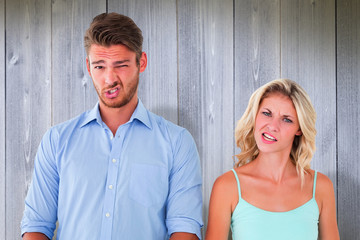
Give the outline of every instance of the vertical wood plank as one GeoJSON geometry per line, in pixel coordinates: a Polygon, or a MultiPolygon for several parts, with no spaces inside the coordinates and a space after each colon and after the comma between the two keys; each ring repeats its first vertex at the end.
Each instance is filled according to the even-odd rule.
{"type": "MultiPolygon", "coordinates": [[[[234,68],[235,76],[235,93],[234,97],[235,111],[234,127],[243,114],[248,104],[249,98],[255,90],[264,84],[272,80],[280,77],[280,0],[269,1],[265,0],[235,0],[235,64],[234,68]]],[[[236,147],[236,154],[241,151],[236,147]]]]}
{"type": "Polygon", "coordinates": [[[98,99],[96,92],[94,89],[92,81],[87,71],[86,64],[86,54],[83,42],[85,32],[94,17],[99,14],[106,11],[106,0],[102,0],[98,1],[90,0],[73,1],[69,0],[54,0],[52,7],[52,87],[52,108],[53,124],[59,123],[74,117],[80,113],[93,107],[98,99]]]}
{"type": "Polygon", "coordinates": [[[316,127],[317,131],[316,144],[316,151],[312,163],[312,168],[320,171],[330,177],[336,190],[336,97],[335,38],[335,0],[324,1],[318,0],[306,1],[293,0],[289,1],[282,1],[281,12],[281,65],[282,77],[289,78],[297,82],[306,90],[310,97],[317,113],[317,118],[316,127]]]}
{"type": "Polygon", "coordinates": [[[132,18],[142,31],[144,39],[143,50],[147,53],[148,59],[148,65],[146,71],[140,74],[139,89],[139,97],[147,108],[151,111],[177,124],[178,120],[177,80],[177,49],[176,4],[176,0],[150,0],[126,1],[108,0],[108,12],[116,12],[123,14],[132,18]]]}
{"type": "MultiPolygon", "coordinates": [[[[0,239],[5,239],[5,234],[6,228],[5,224],[6,220],[5,203],[6,205],[5,188],[6,179],[5,172],[5,138],[5,85],[6,87],[5,80],[5,67],[1,67],[0,70],[0,239]]],[[[0,0],[0,66],[5,66],[5,0],[0,0]]]]}
{"type": "Polygon", "coordinates": [[[40,139],[51,123],[50,105],[51,91],[51,21],[51,1],[43,0],[31,0],[27,1],[17,0],[6,0],[6,79],[10,79],[6,84],[6,129],[7,133],[6,146],[6,235],[5,239],[20,239],[20,223],[23,213],[25,197],[30,183],[33,170],[33,162],[40,139]]]}
{"type": "Polygon", "coordinates": [[[360,10],[360,2],[357,0],[345,0],[343,1],[337,1],[337,107],[338,151],[338,221],[341,239],[360,239],[360,216],[359,212],[360,200],[360,168],[359,159],[360,153],[358,140],[360,132],[360,108],[359,104],[360,100],[360,22],[359,14],[360,10]]]}
{"type": "Polygon", "coordinates": [[[178,33],[179,55],[179,123],[190,131],[194,137],[199,150],[202,168],[203,182],[204,221],[205,225],[203,230],[205,233],[208,214],[208,205],[213,182],[218,176],[231,169],[233,161],[232,157],[234,152],[233,125],[233,4],[231,0],[222,1],[212,0],[208,1],[200,0],[196,1],[178,1],[178,33]]]}

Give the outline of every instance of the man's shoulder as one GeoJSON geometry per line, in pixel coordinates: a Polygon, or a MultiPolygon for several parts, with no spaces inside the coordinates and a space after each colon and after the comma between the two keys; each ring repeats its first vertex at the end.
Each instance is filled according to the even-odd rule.
{"type": "Polygon", "coordinates": [[[190,146],[195,145],[195,142],[192,135],[191,134],[187,129],[172,122],[168,120],[163,117],[149,111],[148,110],[149,116],[149,118],[151,122],[153,131],[157,131],[161,132],[164,137],[172,144],[174,149],[175,148],[181,146],[184,144],[190,146]]]}
{"type": "Polygon", "coordinates": [[[88,117],[90,110],[88,110],[74,117],[62,122],[56,124],[52,126],[49,130],[51,132],[57,132],[57,134],[64,134],[67,132],[71,132],[85,124],[86,118],[88,117]]]}
{"type": "Polygon", "coordinates": [[[170,135],[174,136],[188,131],[183,127],[178,125],[171,121],[166,119],[163,117],[152,112],[148,110],[148,112],[149,118],[153,127],[158,128],[162,130],[166,130],[170,135]]]}

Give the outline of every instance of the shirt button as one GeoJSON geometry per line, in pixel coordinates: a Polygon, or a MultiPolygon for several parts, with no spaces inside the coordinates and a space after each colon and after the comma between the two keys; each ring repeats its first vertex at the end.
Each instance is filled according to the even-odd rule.
{"type": "Polygon", "coordinates": [[[105,215],[107,218],[110,217],[110,213],[106,213],[105,215]]]}
{"type": "Polygon", "coordinates": [[[111,141],[113,139],[113,135],[111,135],[110,137],[111,141]]]}
{"type": "Polygon", "coordinates": [[[113,185],[109,185],[108,187],[109,189],[113,189],[113,185]]]}
{"type": "Polygon", "coordinates": [[[116,163],[116,159],[112,159],[112,162],[115,163],[116,163]]]}

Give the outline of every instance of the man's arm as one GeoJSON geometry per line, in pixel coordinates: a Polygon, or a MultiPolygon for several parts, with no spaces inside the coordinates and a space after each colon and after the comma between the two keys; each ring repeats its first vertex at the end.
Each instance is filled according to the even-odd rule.
{"type": "Polygon", "coordinates": [[[167,210],[166,223],[168,230],[168,232],[171,236],[170,240],[183,239],[201,239],[201,228],[203,224],[202,217],[202,181],[199,156],[196,147],[194,140],[188,131],[184,130],[178,135],[173,143],[174,163],[169,178],[169,192],[167,204],[167,210]]]}
{"type": "Polygon", "coordinates": [[[172,234],[169,240],[196,240],[200,239],[194,234],[181,232],[177,232],[172,234]]]}
{"type": "Polygon", "coordinates": [[[31,232],[27,233],[26,232],[23,236],[23,240],[49,240],[49,239],[46,235],[42,233],[33,232],[29,233],[31,232]]]}
{"type": "MultiPolygon", "coordinates": [[[[48,130],[44,136],[41,142],[36,155],[34,165],[34,170],[30,187],[25,200],[25,205],[24,214],[21,223],[21,233],[25,238],[24,233],[42,233],[51,238],[56,227],[57,213],[57,204],[58,194],[59,178],[55,158],[55,146],[57,142],[58,134],[48,130]]],[[[35,238],[39,240],[43,238],[35,238]]]]}

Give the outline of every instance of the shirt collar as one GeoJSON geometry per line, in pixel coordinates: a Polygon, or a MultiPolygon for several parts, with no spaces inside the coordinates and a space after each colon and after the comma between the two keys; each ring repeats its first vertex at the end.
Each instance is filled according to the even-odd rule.
{"type": "MultiPolygon", "coordinates": [[[[135,119],[139,120],[141,122],[150,129],[152,129],[152,126],[149,117],[148,112],[142,103],[140,99],[138,99],[138,103],[129,121],[127,122],[131,122],[135,119]]],[[[103,126],[103,121],[102,121],[99,109],[99,102],[97,102],[93,109],[91,109],[85,117],[80,126],[81,127],[82,127],[95,120],[96,120],[99,125],[103,126]]]]}
{"type": "Polygon", "coordinates": [[[130,122],[131,122],[135,119],[139,120],[141,122],[150,129],[152,129],[152,126],[149,117],[147,109],[145,108],[140,99],[138,99],[138,103],[136,108],[129,121],[130,122]]]}

